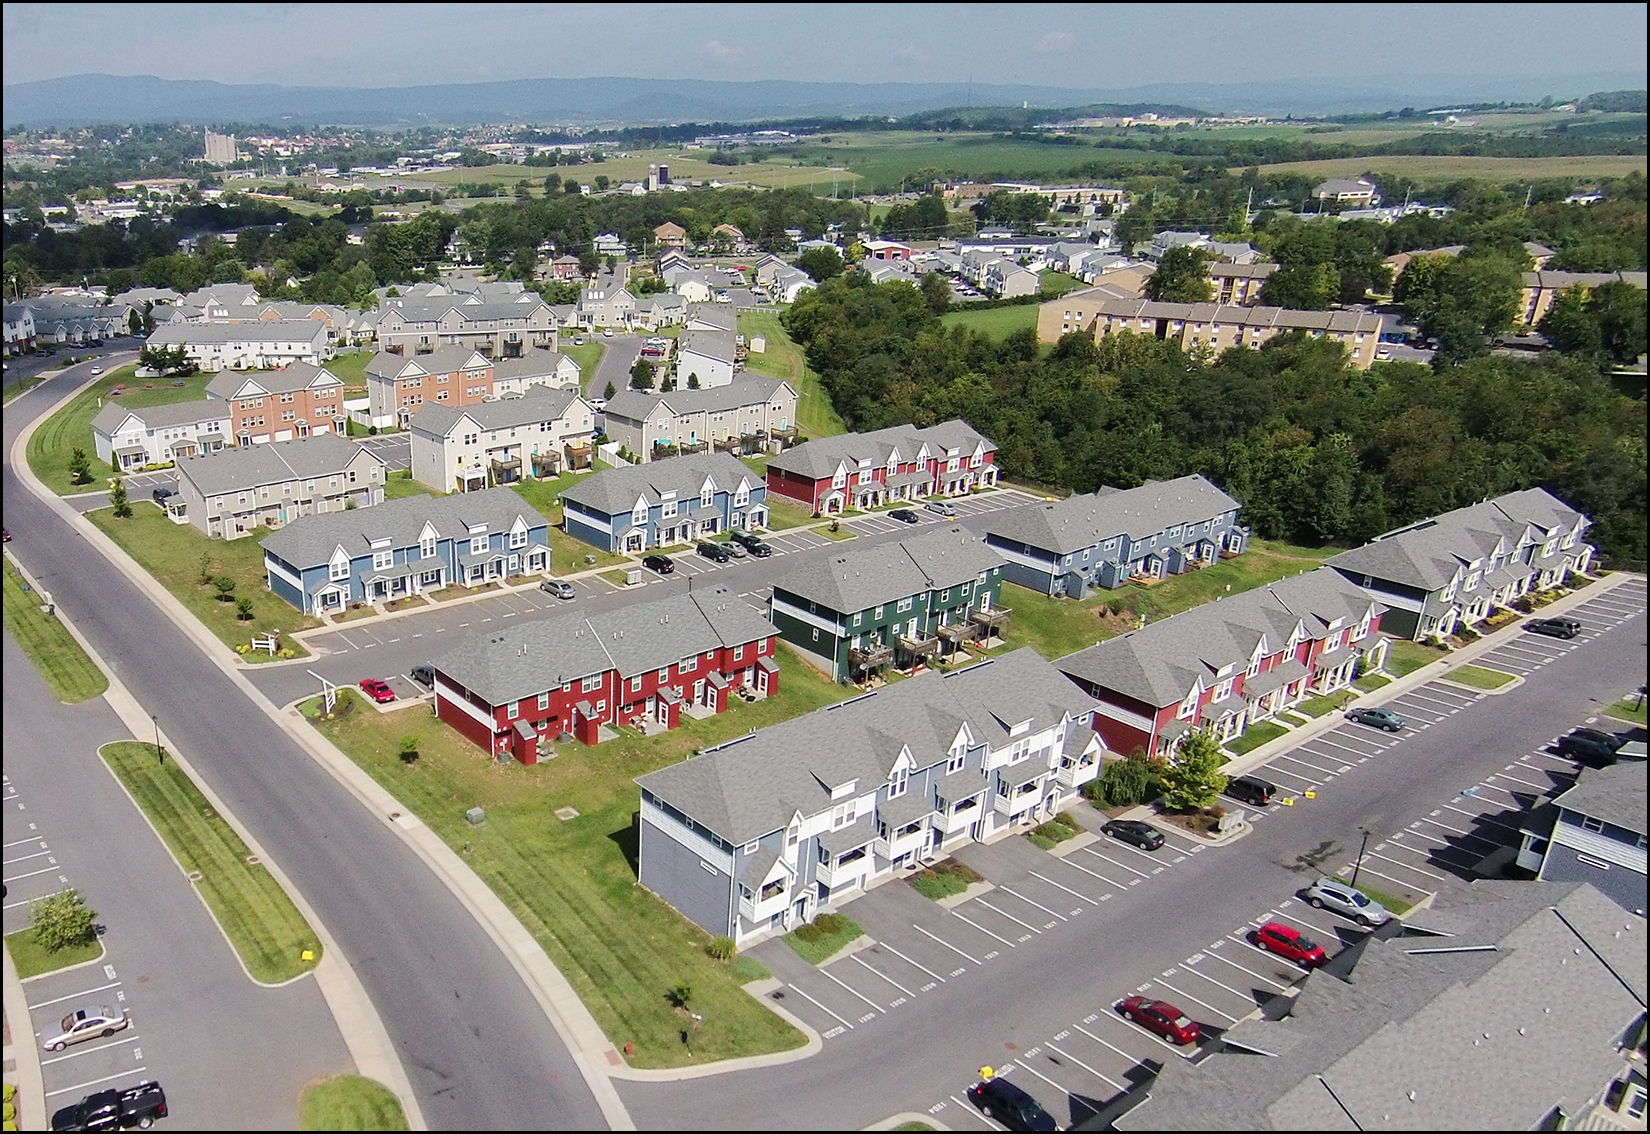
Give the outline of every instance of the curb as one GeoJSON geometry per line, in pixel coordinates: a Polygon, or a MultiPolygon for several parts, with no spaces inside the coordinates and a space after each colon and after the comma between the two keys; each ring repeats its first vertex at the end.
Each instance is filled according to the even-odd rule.
{"type": "Polygon", "coordinates": [[[621,1064],[608,1072],[611,1078],[637,1082],[670,1082],[708,1077],[734,1071],[774,1066],[811,1058],[823,1049],[823,1040],[813,1028],[773,1000],[768,994],[785,986],[783,982],[774,977],[745,984],[741,989],[759,1001],[765,1009],[772,1012],[794,1027],[806,1037],[805,1045],[784,1052],[743,1057],[690,1067],[663,1069],[636,1069],[621,1064]]]}
{"type": "Polygon", "coordinates": [[[9,1050],[15,1062],[15,1071],[6,1078],[16,1080],[20,1129],[47,1130],[50,1124],[46,1109],[43,1073],[31,1018],[28,1013],[26,994],[8,947],[3,949],[3,983],[6,1018],[12,1029],[12,1043],[9,1050]],[[18,1028],[19,1018],[27,1027],[18,1028]]]}

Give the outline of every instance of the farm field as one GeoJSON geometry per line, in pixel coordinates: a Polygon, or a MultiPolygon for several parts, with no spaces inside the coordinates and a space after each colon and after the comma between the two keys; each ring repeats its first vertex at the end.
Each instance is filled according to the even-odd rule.
{"type": "Polygon", "coordinates": [[[625,151],[624,156],[611,156],[599,163],[545,167],[510,165],[457,168],[440,172],[402,175],[398,180],[445,186],[461,182],[514,184],[524,178],[532,184],[536,195],[542,195],[543,180],[552,173],[588,184],[598,175],[606,176],[615,185],[625,180],[645,180],[649,165],[668,165],[673,181],[696,180],[718,180],[725,184],[743,182],[777,188],[813,184],[818,191],[827,193],[834,177],[845,189],[857,179],[854,174],[822,167],[797,165],[791,156],[739,166],[715,165],[688,152],[670,148],[625,151]]]}
{"type": "Polygon", "coordinates": [[[1371,171],[1408,177],[1419,181],[1473,178],[1499,183],[1567,177],[1616,177],[1635,172],[1643,176],[1647,167],[1646,155],[1597,155],[1566,157],[1517,158],[1413,155],[1388,155],[1273,164],[1260,167],[1263,174],[1300,173],[1313,177],[1355,177],[1371,171]]]}

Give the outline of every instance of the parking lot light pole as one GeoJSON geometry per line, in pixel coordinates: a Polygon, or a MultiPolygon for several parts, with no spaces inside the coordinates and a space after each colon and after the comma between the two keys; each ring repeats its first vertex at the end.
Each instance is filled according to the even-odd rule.
{"type": "Polygon", "coordinates": [[[164,751],[161,745],[160,735],[158,727],[158,714],[152,714],[152,723],[154,724],[157,755],[159,763],[164,764],[164,751]]]}
{"type": "Polygon", "coordinates": [[[1349,884],[1354,887],[1356,884],[1361,863],[1370,833],[1367,829],[1361,828],[1362,836],[1359,855],[1355,861],[1353,874],[1349,884]]]}

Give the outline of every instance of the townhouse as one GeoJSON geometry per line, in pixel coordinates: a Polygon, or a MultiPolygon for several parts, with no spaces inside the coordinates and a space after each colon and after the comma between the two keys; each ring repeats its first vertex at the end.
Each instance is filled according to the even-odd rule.
{"type": "Polygon", "coordinates": [[[320,368],[333,357],[334,351],[324,324],[315,320],[289,320],[207,323],[168,322],[157,327],[147,340],[149,346],[160,348],[182,347],[201,370],[214,373],[227,369],[242,370],[269,369],[301,362],[320,368]]]}
{"type": "Polygon", "coordinates": [[[477,404],[494,394],[494,363],[478,351],[462,346],[453,346],[409,357],[388,351],[377,352],[364,370],[368,391],[370,420],[378,427],[406,428],[414,414],[427,402],[458,407],[477,404]]]}
{"type": "Polygon", "coordinates": [[[1162,620],[1057,660],[1055,666],[1099,703],[1094,722],[1109,748],[1124,753],[1140,750],[1152,756],[1172,756],[1184,735],[1205,728],[1221,743],[1237,737],[1252,722],[1265,719],[1305,699],[1348,688],[1360,669],[1374,672],[1384,664],[1388,639],[1379,633],[1384,607],[1331,569],[1319,568],[1257,589],[1232,595],[1162,620]]]}
{"type": "Polygon", "coordinates": [[[997,485],[996,445],[958,418],[926,428],[906,424],[868,433],[847,434],[804,442],[772,458],[767,469],[767,489],[807,507],[815,514],[839,513],[848,508],[867,509],[895,501],[914,501],[929,495],[955,496],[997,485]]]}
{"type": "Polygon", "coordinates": [[[112,397],[91,421],[96,457],[123,472],[221,450],[232,436],[230,406],[218,398],[140,407],[128,406],[112,397]]]}
{"type": "Polygon", "coordinates": [[[346,432],[342,380],[323,367],[297,361],[278,370],[249,373],[223,372],[210,381],[205,391],[209,400],[224,402],[229,415],[231,434],[238,445],[271,443],[322,434],[346,432]]]}
{"type": "Polygon", "coordinates": [[[919,283],[919,278],[914,268],[908,261],[900,259],[882,260],[866,259],[856,266],[857,270],[869,278],[874,285],[897,281],[905,282],[915,286],[919,283]]]}
{"type": "Polygon", "coordinates": [[[1132,579],[1155,580],[1245,552],[1250,532],[1236,522],[1241,505],[1198,473],[1125,490],[1109,488],[1031,507],[1003,510],[988,517],[984,539],[1006,561],[1005,572],[1010,582],[1047,594],[1083,599],[1089,587],[1119,588],[1132,579]]]}
{"type": "Polygon", "coordinates": [[[1568,573],[1588,571],[1595,550],[1582,539],[1592,521],[1542,488],[1514,492],[1395,529],[1362,546],[1327,560],[1327,564],[1391,609],[1384,624],[1388,633],[1417,640],[1446,637],[1489,616],[1494,607],[1508,607],[1523,594],[1562,586],[1568,573]]]}
{"type": "Polygon", "coordinates": [[[472,587],[518,575],[549,572],[548,521],[513,491],[499,487],[441,499],[422,494],[385,501],[374,507],[307,515],[261,540],[268,584],[273,592],[308,616],[344,610],[351,603],[379,603],[452,586],[472,587]]]}
{"type": "Polygon", "coordinates": [[[1523,273],[1519,322],[1525,325],[1536,325],[1546,315],[1559,295],[1572,287],[1580,287],[1588,291],[1603,284],[1614,282],[1626,282],[1644,291],[1647,286],[1647,272],[1641,271],[1591,272],[1531,271],[1523,273]]]}
{"type": "Polygon", "coordinates": [[[236,539],[261,526],[276,527],[307,515],[373,506],[383,503],[387,464],[371,451],[333,432],[298,440],[225,448],[217,452],[185,458],[177,463],[178,493],[168,501],[167,510],[176,523],[187,522],[211,538],[236,539]]]}
{"type": "Polygon", "coordinates": [[[836,681],[862,681],[888,666],[909,671],[929,657],[954,655],[962,646],[981,636],[998,636],[1010,613],[999,602],[1004,560],[970,532],[959,526],[940,529],[894,543],[811,560],[773,582],[768,615],[784,639],[836,681]]]}
{"type": "Polygon", "coordinates": [[[1255,306],[1260,302],[1262,289],[1267,278],[1280,267],[1275,263],[1231,263],[1221,262],[1209,265],[1209,276],[1214,288],[1214,302],[1220,305],[1255,306]]]}
{"type": "Polygon", "coordinates": [[[684,331],[703,331],[724,332],[731,335],[737,332],[737,312],[731,305],[699,302],[691,302],[686,305],[685,312],[684,331]]]}
{"type": "MultiPolygon", "coordinates": [[[[6,306],[8,329],[20,341],[27,341],[29,336],[21,333],[25,311],[32,328],[33,345],[78,345],[97,340],[135,333],[130,319],[136,309],[124,300],[109,304],[100,297],[83,295],[45,295],[16,301],[6,306]]],[[[31,349],[26,346],[15,350],[31,349]]]]}
{"type": "Polygon", "coordinates": [[[637,298],[635,310],[631,317],[632,329],[658,330],[665,327],[682,325],[687,319],[688,303],[682,296],[670,293],[655,293],[637,298]]]}
{"type": "Polygon", "coordinates": [[[33,308],[22,304],[5,304],[3,308],[3,322],[4,326],[3,347],[4,358],[8,358],[37,349],[37,329],[35,325],[33,308]]]}
{"type": "Polygon", "coordinates": [[[1009,298],[1036,294],[1040,289],[1040,276],[1035,267],[1041,264],[1040,260],[1024,266],[990,249],[971,248],[960,250],[958,269],[963,277],[987,293],[998,298],[1009,298]]]}
{"type": "Polygon", "coordinates": [[[576,317],[579,324],[587,328],[627,328],[637,309],[637,299],[626,287],[626,273],[612,270],[603,270],[583,289],[578,300],[576,317]]]}
{"type": "Polygon", "coordinates": [[[534,386],[527,393],[462,407],[428,403],[412,416],[409,428],[413,479],[437,491],[469,493],[530,478],[558,475],[563,469],[590,467],[596,412],[576,390],[534,386]]]}
{"type": "Polygon", "coordinates": [[[752,530],[767,525],[766,487],[761,476],[728,453],[704,453],[597,472],[561,494],[567,534],[606,551],[632,553],[696,540],[732,529],[752,530]]]}
{"type": "Polygon", "coordinates": [[[708,932],[745,944],[761,933],[789,931],[893,872],[945,855],[964,844],[1048,819],[1096,775],[1103,747],[1089,721],[1096,706],[1034,651],[1026,648],[946,675],[931,672],[763,729],[637,779],[640,792],[638,876],[644,886],[708,932]]]}
{"type": "Polygon", "coordinates": [[[608,400],[602,416],[607,437],[636,455],[645,463],[658,453],[695,453],[706,447],[740,453],[759,451],[773,441],[794,438],[798,393],[787,381],[743,373],[727,385],[695,390],[680,387],[665,394],[624,389],[608,400]]]}
{"type": "Polygon", "coordinates": [[[1278,334],[1297,330],[1315,338],[1327,338],[1346,345],[1352,366],[1364,370],[1373,364],[1375,351],[1388,322],[1388,316],[1358,311],[1304,311],[1264,306],[1247,307],[1212,303],[1101,300],[1094,303],[1085,323],[1073,323],[1070,329],[1093,333],[1097,341],[1105,335],[1127,331],[1176,341],[1187,351],[1203,346],[1216,351],[1237,346],[1257,347],[1278,334]]]}
{"type": "Polygon", "coordinates": [[[774,628],[729,588],[717,586],[597,614],[568,614],[473,634],[433,662],[436,717],[492,755],[534,765],[564,733],[590,746],[614,736],[613,726],[639,727],[645,732],[678,727],[682,713],[703,718],[726,711],[735,696],[758,700],[779,692],[774,628]]]}
{"type": "Polygon", "coordinates": [[[536,293],[522,292],[517,299],[482,299],[478,293],[452,299],[400,300],[379,308],[373,331],[380,350],[411,355],[433,351],[443,347],[463,347],[494,358],[519,357],[532,347],[558,349],[558,321],[552,309],[536,293]]]}
{"type": "Polygon", "coordinates": [[[662,273],[671,290],[690,303],[710,303],[718,293],[742,285],[742,277],[735,273],[712,267],[700,268],[673,265],[662,273]]]}
{"type": "Polygon", "coordinates": [[[671,221],[667,221],[655,227],[654,232],[655,239],[661,247],[681,249],[685,246],[687,234],[685,229],[671,221]]]}
{"type": "Polygon", "coordinates": [[[769,286],[775,303],[794,303],[803,291],[815,289],[817,285],[813,279],[801,270],[787,266],[775,273],[769,286]]]}
{"type": "Polygon", "coordinates": [[[1524,814],[1520,826],[1522,841],[1514,861],[1543,881],[1573,883],[1586,881],[1626,910],[1643,917],[1647,906],[1647,879],[1645,770],[1642,760],[1622,760],[1602,768],[1582,768],[1573,786],[1524,814]]]}
{"type": "Polygon", "coordinates": [[[545,349],[533,349],[519,357],[498,359],[492,363],[493,372],[492,393],[499,396],[524,392],[538,386],[560,389],[579,389],[582,371],[578,363],[564,353],[545,349]]]}
{"type": "Polygon", "coordinates": [[[729,385],[743,368],[742,357],[733,331],[693,329],[690,322],[678,338],[675,363],[677,385],[689,388],[707,388],[729,385]]]}

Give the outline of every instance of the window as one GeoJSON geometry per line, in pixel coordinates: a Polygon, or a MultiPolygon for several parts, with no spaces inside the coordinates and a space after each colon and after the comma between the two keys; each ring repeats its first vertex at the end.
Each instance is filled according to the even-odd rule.
{"type": "Polygon", "coordinates": [[[912,604],[912,598],[908,597],[899,600],[896,607],[897,612],[901,612],[910,611],[912,604]]]}
{"type": "Polygon", "coordinates": [[[661,518],[667,519],[674,518],[677,514],[677,502],[674,500],[668,500],[661,503],[661,518]]]}
{"type": "Polygon", "coordinates": [[[435,557],[436,553],[436,539],[432,536],[425,536],[420,538],[420,557],[425,559],[435,557]]]}
{"type": "Polygon", "coordinates": [[[602,687],[603,677],[600,673],[584,677],[581,682],[581,691],[587,693],[602,687]]]}
{"type": "Polygon", "coordinates": [[[1581,825],[1584,830],[1596,832],[1602,832],[1604,829],[1604,824],[1602,820],[1589,816],[1583,816],[1581,825]]]}
{"type": "Polygon", "coordinates": [[[700,495],[700,506],[708,508],[713,504],[713,486],[708,484],[702,487],[700,495]]]}
{"type": "Polygon", "coordinates": [[[733,660],[737,661],[742,660],[744,653],[744,647],[742,644],[734,647],[733,654],[733,660]]]}
{"type": "Polygon", "coordinates": [[[853,626],[859,626],[862,621],[862,612],[858,613],[855,613],[853,617],[853,626]]]}
{"type": "Polygon", "coordinates": [[[668,680],[669,674],[669,667],[667,666],[659,669],[657,673],[657,678],[660,683],[663,683],[668,680]]]}
{"type": "Polygon", "coordinates": [[[682,659],[678,664],[678,674],[685,674],[696,671],[698,662],[697,655],[682,659]]]}
{"type": "Polygon", "coordinates": [[[517,549],[525,547],[527,543],[527,532],[524,530],[512,531],[509,535],[509,547],[513,549],[517,549]]]}
{"type": "Polygon", "coordinates": [[[894,799],[904,795],[908,787],[908,770],[902,766],[895,771],[890,780],[888,792],[888,799],[894,799]]]}
{"type": "Polygon", "coordinates": [[[874,617],[875,619],[880,620],[884,617],[884,605],[879,605],[875,608],[874,617]]]}
{"type": "Polygon", "coordinates": [[[850,800],[837,805],[833,809],[831,819],[831,830],[838,830],[853,823],[856,817],[856,800],[850,800]]]}
{"type": "Polygon", "coordinates": [[[543,692],[538,695],[537,700],[537,706],[538,710],[543,711],[547,710],[549,706],[549,692],[543,692]]]}
{"type": "Polygon", "coordinates": [[[1177,719],[1190,719],[1194,714],[1197,704],[1197,691],[1195,687],[1182,703],[1177,713],[1177,719]]]}
{"type": "Polygon", "coordinates": [[[512,719],[519,717],[519,706],[520,702],[516,699],[507,704],[507,718],[512,719]]]}
{"type": "Polygon", "coordinates": [[[642,685],[642,677],[638,675],[630,678],[630,688],[631,692],[640,692],[642,685]]]}
{"type": "Polygon", "coordinates": [[[348,580],[350,576],[350,565],[348,560],[340,559],[331,562],[329,566],[329,580],[335,582],[348,580]]]}
{"type": "Polygon", "coordinates": [[[373,552],[373,570],[387,570],[393,567],[394,553],[392,549],[373,552]]]}
{"type": "Polygon", "coordinates": [[[480,554],[485,553],[488,549],[489,541],[487,535],[479,535],[471,537],[470,544],[470,550],[472,554],[480,554]]]}

